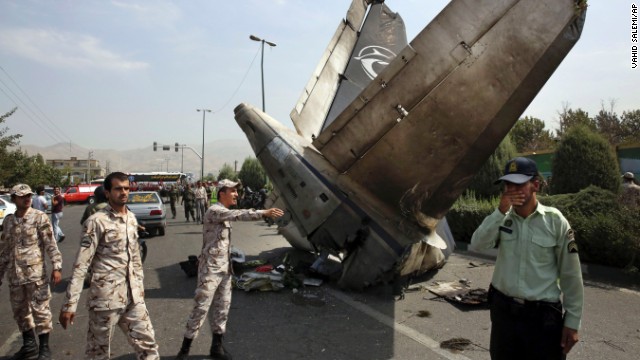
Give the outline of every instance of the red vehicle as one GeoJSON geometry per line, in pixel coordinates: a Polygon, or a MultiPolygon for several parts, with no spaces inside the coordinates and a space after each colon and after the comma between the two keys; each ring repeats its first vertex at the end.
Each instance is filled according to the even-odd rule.
{"type": "Polygon", "coordinates": [[[62,195],[63,195],[65,203],[76,203],[87,202],[91,204],[95,202],[94,194],[94,190],[100,185],[94,184],[89,185],[85,184],[81,184],[67,187],[62,195]]]}

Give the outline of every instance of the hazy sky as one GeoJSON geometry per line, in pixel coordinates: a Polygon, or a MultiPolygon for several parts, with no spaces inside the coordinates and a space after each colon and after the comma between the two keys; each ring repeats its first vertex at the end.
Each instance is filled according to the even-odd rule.
{"type": "MultiPolygon", "coordinates": [[[[206,116],[205,142],[221,139],[245,139],[233,118],[233,108],[242,101],[261,107],[260,62],[260,43],[249,40],[250,33],[277,44],[275,48],[265,47],[264,60],[267,113],[292,128],[289,115],[331,37],[350,4],[351,0],[258,0],[210,1],[46,0],[0,0],[0,114],[18,106],[18,111],[5,122],[11,133],[23,133],[22,144],[49,145],[61,142],[72,142],[91,149],[130,149],[150,146],[153,141],[169,144],[177,142],[198,146],[202,141],[202,113],[195,112],[198,107],[217,111],[206,116]]],[[[557,114],[565,103],[574,108],[582,108],[593,115],[614,99],[616,111],[640,109],[639,87],[640,69],[631,69],[631,8],[633,0],[591,0],[583,36],[524,114],[541,118],[552,128],[557,127],[557,114]]],[[[449,2],[442,0],[386,0],[387,5],[404,18],[409,42],[449,2]]]]}

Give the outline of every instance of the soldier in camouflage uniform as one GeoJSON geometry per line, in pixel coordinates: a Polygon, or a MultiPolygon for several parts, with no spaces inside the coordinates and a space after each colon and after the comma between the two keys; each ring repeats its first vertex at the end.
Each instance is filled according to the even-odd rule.
{"type": "Polygon", "coordinates": [[[194,223],[196,220],[194,212],[195,200],[195,193],[190,184],[187,183],[182,195],[181,204],[184,204],[185,213],[186,221],[189,222],[189,213],[194,223]]]}
{"type": "Polygon", "coordinates": [[[231,359],[230,355],[222,345],[222,336],[225,332],[229,309],[231,301],[231,283],[232,271],[230,254],[231,221],[240,221],[259,220],[264,216],[273,217],[279,217],[283,215],[283,211],[276,208],[265,210],[230,210],[229,206],[236,205],[238,196],[236,188],[238,184],[226,179],[218,183],[218,202],[210,207],[205,214],[203,232],[203,246],[198,262],[198,286],[195,293],[195,304],[187,322],[187,327],[181,348],[176,359],[187,359],[191,344],[204,322],[208,311],[213,301],[213,321],[211,325],[213,336],[210,354],[213,359],[231,359]]]}
{"type": "Polygon", "coordinates": [[[109,205],[88,218],[84,224],[83,236],[74,266],[73,274],[67,289],[66,299],[60,314],[60,322],[64,329],[73,322],[87,269],[91,266],[92,276],[88,299],[89,321],[86,350],[85,355],[86,359],[109,359],[113,325],[118,325],[125,334],[136,353],[137,359],[159,359],[158,350],[153,329],[144,299],[143,272],[137,233],[138,225],[134,214],[126,208],[129,191],[129,180],[125,173],[116,172],[108,175],[104,182],[105,192],[109,200],[109,205]]]}
{"type": "Polygon", "coordinates": [[[176,203],[178,199],[179,193],[177,189],[172,185],[169,187],[168,194],[170,202],[170,206],[172,214],[172,218],[175,219],[176,215],[176,203]]]}
{"type": "Polygon", "coordinates": [[[51,359],[50,350],[48,344],[49,334],[52,329],[52,317],[49,304],[51,297],[49,282],[46,275],[46,265],[43,253],[47,252],[52,264],[51,282],[55,285],[59,283],[61,279],[62,258],[53,235],[52,225],[48,217],[44,212],[31,208],[32,197],[33,193],[28,185],[20,184],[13,187],[11,191],[11,200],[16,204],[16,212],[6,217],[4,223],[4,229],[0,238],[0,286],[5,273],[9,283],[11,304],[15,319],[23,336],[23,345],[19,351],[12,359],[34,359],[42,360],[51,359]],[[39,336],[40,348],[36,345],[35,334],[39,336]]]}

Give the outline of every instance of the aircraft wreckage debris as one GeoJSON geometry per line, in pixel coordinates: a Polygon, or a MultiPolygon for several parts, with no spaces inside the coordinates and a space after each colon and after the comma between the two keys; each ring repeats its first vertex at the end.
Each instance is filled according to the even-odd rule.
{"type": "Polygon", "coordinates": [[[459,281],[441,283],[437,283],[433,285],[429,285],[425,287],[428,291],[448,301],[460,304],[475,306],[487,305],[487,289],[479,288],[472,289],[469,285],[469,281],[463,279],[459,281]]]}

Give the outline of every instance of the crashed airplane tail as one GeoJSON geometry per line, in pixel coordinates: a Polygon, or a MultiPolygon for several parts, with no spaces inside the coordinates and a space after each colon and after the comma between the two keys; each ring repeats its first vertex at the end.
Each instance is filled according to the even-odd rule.
{"type": "Polygon", "coordinates": [[[401,46],[404,29],[401,18],[377,0],[367,15],[368,1],[354,0],[349,10],[291,115],[297,135],[254,107],[243,104],[235,109],[236,119],[247,135],[255,152],[280,194],[291,221],[316,249],[327,249],[343,255],[342,285],[358,288],[376,281],[382,273],[395,269],[411,272],[410,264],[434,268],[442,255],[443,242],[433,233],[435,226],[510,129],[579,38],[585,18],[584,0],[453,0],[409,45],[401,46]],[[394,29],[393,50],[382,50],[383,46],[363,55],[360,50],[372,45],[360,41],[370,29],[394,29]],[[373,80],[356,75],[356,71],[375,73],[373,80]],[[420,255],[416,255],[418,243],[429,244],[420,255]],[[415,256],[424,256],[425,262],[416,260],[415,256]]]}

